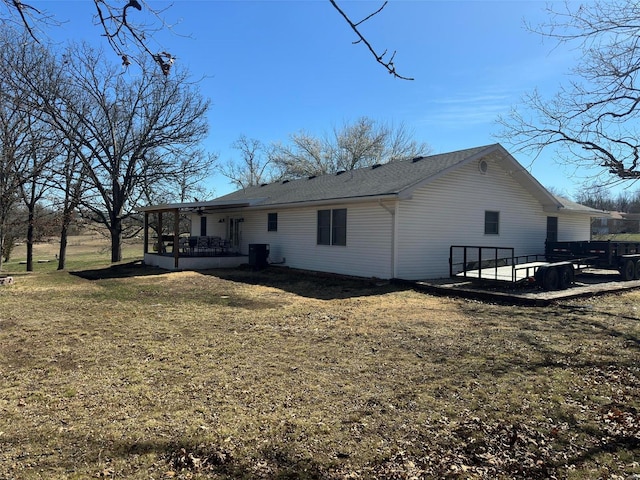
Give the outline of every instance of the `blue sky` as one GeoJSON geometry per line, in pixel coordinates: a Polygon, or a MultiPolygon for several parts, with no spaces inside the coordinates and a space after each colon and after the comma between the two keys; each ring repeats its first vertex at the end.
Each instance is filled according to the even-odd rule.
{"type": "MultiPolygon", "coordinates": [[[[201,93],[211,99],[210,134],[204,148],[219,153],[221,163],[238,156],[230,146],[241,134],[266,142],[286,141],[289,135],[302,130],[320,136],[338,126],[364,116],[392,124],[404,123],[418,141],[427,142],[436,154],[500,141],[496,117],[520,103],[522,96],[536,88],[549,97],[566,80],[578,52],[559,47],[524,29],[524,20],[535,25],[546,18],[543,1],[445,1],[391,0],[384,10],[361,28],[377,51],[396,51],[395,63],[399,74],[415,78],[412,82],[393,78],[377,63],[363,45],[353,45],[354,34],[327,0],[263,1],[176,0],[164,16],[173,25],[172,32],[155,35],[151,47],[171,52],[200,82],[201,93]]],[[[65,22],[54,37],[100,41],[98,28],[91,25],[92,3],[85,0],[34,2],[65,22]]],[[[579,190],[585,176],[557,164],[550,150],[536,160],[519,154],[515,156],[543,185],[572,196],[579,190]]],[[[354,19],[361,19],[381,6],[381,2],[342,0],[339,5],[354,19]]],[[[235,190],[228,180],[218,174],[210,180],[217,196],[235,190]]],[[[153,6],[165,6],[168,2],[150,1],[153,6]]]]}

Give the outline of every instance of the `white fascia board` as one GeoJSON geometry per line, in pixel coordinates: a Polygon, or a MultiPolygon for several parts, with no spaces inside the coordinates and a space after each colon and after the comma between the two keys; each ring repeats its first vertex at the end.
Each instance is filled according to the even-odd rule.
{"type": "Polygon", "coordinates": [[[393,193],[394,194],[388,194],[371,196],[353,197],[326,199],[311,201],[297,202],[261,205],[255,205],[244,207],[253,210],[267,210],[284,209],[310,207],[332,205],[344,205],[362,203],[375,202],[387,200],[394,200],[398,198],[397,194],[393,193]]]}
{"type": "Polygon", "coordinates": [[[248,206],[262,202],[265,199],[252,199],[248,200],[234,200],[228,201],[218,200],[182,203],[164,204],[142,207],[137,210],[143,212],[174,210],[176,209],[181,210],[194,210],[212,208],[228,208],[248,206]]]}

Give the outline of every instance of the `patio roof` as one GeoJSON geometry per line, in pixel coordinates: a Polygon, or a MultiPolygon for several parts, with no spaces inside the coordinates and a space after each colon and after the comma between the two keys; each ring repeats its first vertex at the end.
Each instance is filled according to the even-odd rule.
{"type": "Polygon", "coordinates": [[[247,200],[220,200],[202,201],[182,203],[163,204],[143,207],[139,208],[139,211],[148,213],[169,211],[176,210],[187,212],[204,212],[228,208],[246,207],[260,203],[263,199],[249,199],[247,200]]]}

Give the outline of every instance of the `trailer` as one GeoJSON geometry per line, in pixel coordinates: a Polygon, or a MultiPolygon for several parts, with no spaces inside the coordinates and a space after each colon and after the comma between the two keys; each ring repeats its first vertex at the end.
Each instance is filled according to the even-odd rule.
{"type": "Polygon", "coordinates": [[[545,254],[516,256],[512,247],[470,246],[459,245],[450,247],[449,265],[450,269],[450,277],[461,278],[474,281],[520,284],[534,284],[545,290],[563,290],[573,284],[575,277],[588,268],[609,269],[617,270],[623,279],[628,281],[640,279],[640,243],[630,242],[590,241],[574,241],[570,242],[545,242],[545,254]]]}
{"type": "Polygon", "coordinates": [[[623,280],[627,281],[640,279],[640,242],[590,241],[551,242],[547,241],[545,245],[545,256],[548,262],[564,261],[581,258],[588,259],[591,267],[610,270],[618,270],[623,280]]]}

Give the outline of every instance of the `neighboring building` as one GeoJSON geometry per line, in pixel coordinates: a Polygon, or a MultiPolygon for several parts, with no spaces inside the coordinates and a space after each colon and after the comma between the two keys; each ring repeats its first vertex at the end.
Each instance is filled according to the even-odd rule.
{"type": "Polygon", "coordinates": [[[640,214],[636,213],[618,212],[610,212],[609,216],[592,218],[592,235],[597,236],[621,234],[635,234],[640,233],[640,214]]]}
{"type": "MultiPolygon", "coordinates": [[[[187,239],[178,240],[181,246],[174,253],[150,252],[145,247],[145,263],[169,269],[209,268],[248,262],[246,257],[238,257],[233,254],[247,255],[251,245],[269,245],[269,262],[294,268],[364,277],[393,278],[412,280],[445,277],[449,275],[449,250],[451,245],[514,247],[517,255],[543,254],[545,239],[565,241],[590,239],[590,219],[601,212],[552,195],[499,144],[485,146],[332,174],[256,186],[234,192],[211,201],[147,207],[143,209],[147,220],[155,213],[171,212],[176,219],[183,214],[191,215],[191,241],[194,245],[197,237],[206,237],[220,248],[210,253],[204,240],[201,247],[187,248],[187,239]]],[[[172,238],[178,239],[179,232],[175,231],[172,238]]]]}

